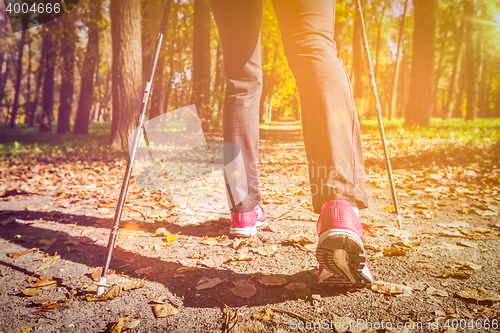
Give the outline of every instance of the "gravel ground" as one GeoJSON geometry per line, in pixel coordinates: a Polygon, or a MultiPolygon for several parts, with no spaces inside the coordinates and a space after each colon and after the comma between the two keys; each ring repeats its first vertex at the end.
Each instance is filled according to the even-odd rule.
{"type": "Polygon", "coordinates": [[[0,332],[90,332],[121,331],[118,319],[123,318],[128,332],[442,332],[450,326],[461,332],[497,332],[500,325],[499,240],[499,217],[500,195],[497,186],[487,181],[499,176],[495,161],[486,158],[465,165],[459,160],[437,159],[431,154],[399,156],[393,162],[405,219],[403,230],[397,229],[393,214],[386,209],[391,203],[380,153],[374,152],[376,138],[365,135],[366,165],[370,208],[361,212],[361,220],[376,232],[365,236],[365,244],[371,271],[377,286],[392,284],[392,292],[380,292],[371,288],[347,290],[328,290],[317,284],[317,264],[314,253],[316,238],[315,230],[317,215],[311,211],[305,155],[299,125],[283,123],[262,128],[260,165],[263,205],[268,215],[268,224],[254,237],[247,239],[228,239],[229,219],[227,212],[219,211],[201,221],[187,223],[160,197],[161,191],[140,189],[132,184],[123,220],[125,227],[120,232],[111,267],[116,272],[109,277],[122,293],[106,300],[94,300],[94,279],[103,261],[116,200],[124,167],[122,162],[109,167],[95,160],[84,165],[45,165],[16,174],[4,164],[4,176],[0,184],[4,190],[0,207],[0,332]],[[23,187],[34,174],[43,174],[47,175],[28,188],[23,187]],[[34,272],[38,267],[60,256],[50,267],[34,272]],[[164,315],[155,316],[154,309],[164,308],[164,315]],[[411,287],[400,294],[401,286],[411,287]],[[25,255],[12,253],[29,250],[25,255]]]}

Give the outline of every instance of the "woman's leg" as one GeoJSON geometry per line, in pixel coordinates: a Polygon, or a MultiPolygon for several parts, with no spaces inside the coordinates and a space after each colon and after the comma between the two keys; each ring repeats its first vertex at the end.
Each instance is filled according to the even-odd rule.
{"type": "Polygon", "coordinates": [[[324,204],[331,200],[346,200],[360,208],[367,208],[361,135],[352,96],[350,83],[341,59],[337,57],[337,52],[333,38],[334,14],[335,5],[334,0],[272,0],[280,27],[286,57],[295,78],[299,92],[302,116],[303,131],[308,163],[314,212],[320,213],[324,204]]]}
{"type": "Polygon", "coordinates": [[[261,197],[259,187],[257,169],[259,137],[259,104],[262,88],[262,77],[260,43],[260,29],[262,17],[263,5],[262,0],[210,0],[211,9],[218,27],[222,45],[224,66],[227,78],[223,116],[223,131],[224,141],[237,144],[241,150],[245,166],[248,188],[248,195],[243,201],[230,210],[237,213],[251,211],[259,204],[261,197]]]}

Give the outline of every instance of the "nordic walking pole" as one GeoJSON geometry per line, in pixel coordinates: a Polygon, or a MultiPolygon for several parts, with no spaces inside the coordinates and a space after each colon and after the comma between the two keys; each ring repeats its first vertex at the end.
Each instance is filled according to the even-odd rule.
{"type": "MultiPolygon", "coordinates": [[[[113,225],[111,229],[110,236],[108,242],[105,260],[101,276],[98,283],[97,296],[101,295],[104,291],[106,286],[106,274],[109,268],[113,251],[115,245],[121,217],[134,161],[135,156],[142,128],[145,136],[146,135],[144,127],[145,118],[155,71],[164,33],[168,19],[168,15],[171,4],[171,0],[165,0],[165,7],[155,48],[149,70],[148,80],[145,87],[140,112],[137,123],[132,144],[131,151],[124,177],[117,206],[114,217],[113,225]]],[[[149,147],[149,143],[146,136],[145,137],[149,147]]]]}
{"type": "Polygon", "coordinates": [[[357,0],[357,5],[360,17],[362,27],[363,35],[363,41],[365,48],[366,53],[371,84],[375,98],[376,104],[378,124],[382,142],[390,186],[391,193],[395,209],[397,225],[400,229],[402,226],[402,217],[400,216],[397,199],[390,160],[388,152],[383,123],[378,95],[376,85],[374,73],[372,65],[366,31],[363,16],[361,4],[360,0],[357,0]]]}

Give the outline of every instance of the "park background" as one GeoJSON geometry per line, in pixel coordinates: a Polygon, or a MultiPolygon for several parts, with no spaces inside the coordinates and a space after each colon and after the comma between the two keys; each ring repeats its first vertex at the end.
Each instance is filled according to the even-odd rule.
{"type": "MultiPolygon", "coordinates": [[[[0,122],[11,128],[38,128],[40,132],[89,134],[89,124],[104,122],[110,126],[109,146],[121,149],[135,124],[165,1],[151,0],[82,0],[67,14],[42,26],[12,34],[4,7],[0,19],[0,122]]],[[[389,120],[398,119],[400,125],[428,127],[431,118],[452,119],[500,118],[500,2],[493,0],[448,0],[396,1],[362,0],[363,11],[383,116],[389,120]]],[[[207,0],[173,0],[158,62],[148,114],[149,119],[164,113],[193,103],[197,106],[205,131],[221,131],[225,83],[220,40],[207,0]]],[[[260,106],[261,123],[270,123],[281,119],[300,120],[300,107],[297,89],[284,55],[279,29],[270,0],[265,0],[261,38],[263,73],[263,91],[260,106]]],[[[376,116],[374,97],[370,85],[362,38],[362,29],[355,1],[338,0],[336,4],[335,39],[339,55],[343,60],[353,86],[355,104],[360,118],[369,120],[376,116]]],[[[8,133],[5,125],[0,125],[3,132],[8,133]]]]}

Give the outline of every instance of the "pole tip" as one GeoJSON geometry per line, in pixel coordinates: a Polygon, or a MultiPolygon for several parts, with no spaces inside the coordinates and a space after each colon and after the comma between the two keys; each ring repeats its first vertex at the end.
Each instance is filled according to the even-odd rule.
{"type": "Polygon", "coordinates": [[[99,296],[104,293],[105,288],[109,286],[106,283],[106,277],[100,277],[99,282],[95,284],[98,286],[97,291],[97,296],[99,296]]]}
{"type": "Polygon", "coordinates": [[[396,219],[397,225],[400,230],[402,228],[402,224],[403,218],[398,214],[397,213],[396,219]]]}

